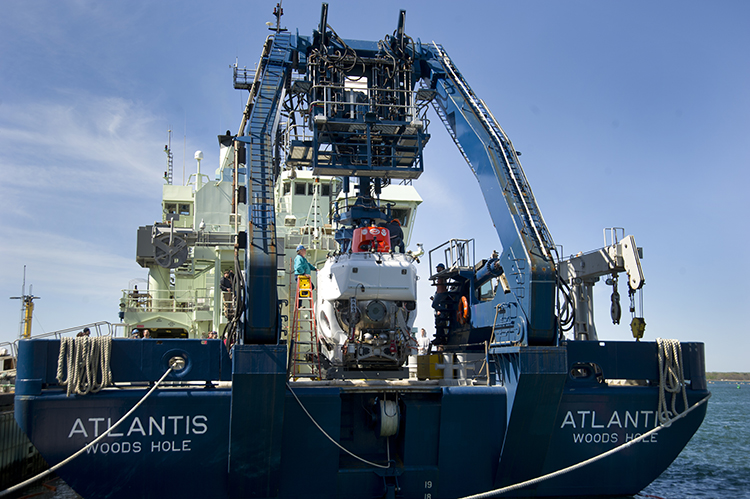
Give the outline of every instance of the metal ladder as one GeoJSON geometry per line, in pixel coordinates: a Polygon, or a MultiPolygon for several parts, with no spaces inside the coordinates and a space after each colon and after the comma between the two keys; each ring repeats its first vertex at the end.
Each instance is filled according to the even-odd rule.
{"type": "MultiPolygon", "coordinates": [[[[522,169],[513,145],[495,118],[482,100],[478,98],[445,51],[441,46],[432,42],[441,63],[445,69],[449,78],[458,88],[474,114],[480,121],[494,143],[493,149],[502,156],[502,162],[505,167],[504,175],[508,180],[508,187],[512,193],[516,204],[521,214],[527,233],[532,234],[538,246],[549,260],[553,260],[551,254],[554,250],[554,244],[536,202],[525,174],[522,169]]],[[[449,121],[434,102],[433,106],[466,160],[471,164],[465,152],[459,143],[455,132],[449,121]]]]}
{"type": "Polygon", "coordinates": [[[295,297],[293,317],[291,331],[291,350],[289,376],[294,380],[301,378],[307,378],[315,380],[321,380],[321,372],[320,353],[317,334],[314,302],[312,294],[312,287],[309,275],[299,275],[295,297]]]}
{"type": "Polygon", "coordinates": [[[309,238],[307,244],[310,246],[319,247],[314,243],[318,243],[321,239],[323,227],[323,216],[320,201],[320,193],[321,185],[318,177],[314,177],[313,185],[313,194],[310,207],[305,221],[305,225],[307,228],[309,238]]]}

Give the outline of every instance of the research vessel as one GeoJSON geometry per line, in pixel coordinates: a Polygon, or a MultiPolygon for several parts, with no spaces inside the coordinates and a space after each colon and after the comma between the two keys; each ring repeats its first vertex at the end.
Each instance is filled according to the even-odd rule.
{"type": "MultiPolygon", "coordinates": [[[[402,10],[394,32],[377,41],[343,39],[327,23],[328,6],[323,3],[319,28],[307,37],[278,28],[267,38],[257,70],[248,76],[236,68],[234,86],[250,92],[239,133],[226,137],[233,147],[233,178],[243,180],[225,191],[243,209],[234,216],[232,261],[243,255],[235,329],[228,341],[190,337],[100,341],[25,340],[20,343],[15,412],[17,421],[51,466],[86,448],[80,456],[56,470],[84,498],[177,497],[230,497],[412,498],[618,496],[636,494],[662,473],[681,451],[704,420],[707,396],[703,343],[642,340],[645,322],[633,306],[633,341],[619,342],[600,339],[593,323],[593,285],[604,276],[613,288],[612,318],[620,321],[618,276],[626,275],[628,294],[634,302],[644,280],[635,238],[613,230],[605,247],[566,258],[558,253],[509,138],[441,46],[407,36],[402,10]],[[400,250],[394,212],[378,200],[385,184],[416,181],[425,169],[422,152],[429,142],[427,111],[430,106],[452,137],[481,188],[503,250],[476,258],[472,240],[452,239],[427,253],[435,290],[433,305],[439,361],[414,379],[404,374],[404,335],[409,327],[413,254],[400,250]],[[302,279],[283,303],[278,291],[281,248],[275,206],[282,165],[292,163],[294,172],[339,179],[342,194],[334,204],[334,247],[312,281],[319,293],[315,312],[302,279]],[[284,333],[284,306],[311,314],[304,338],[284,333]],[[95,352],[103,360],[78,364],[92,379],[75,384],[82,394],[70,393],[72,355],[95,352]],[[282,155],[279,130],[303,129],[282,155]],[[296,342],[308,345],[302,361],[291,356],[296,342]],[[306,378],[290,367],[296,362],[309,362],[306,378]]],[[[174,225],[159,234],[167,241],[174,225]]]]}

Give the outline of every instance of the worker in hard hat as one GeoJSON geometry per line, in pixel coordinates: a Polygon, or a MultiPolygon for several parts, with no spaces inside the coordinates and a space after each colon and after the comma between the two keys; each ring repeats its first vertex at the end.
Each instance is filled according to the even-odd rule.
{"type": "Polygon", "coordinates": [[[316,271],[317,269],[311,264],[307,261],[306,256],[306,249],[301,243],[297,248],[297,254],[294,260],[294,272],[295,276],[304,275],[309,275],[311,271],[316,271]]]}

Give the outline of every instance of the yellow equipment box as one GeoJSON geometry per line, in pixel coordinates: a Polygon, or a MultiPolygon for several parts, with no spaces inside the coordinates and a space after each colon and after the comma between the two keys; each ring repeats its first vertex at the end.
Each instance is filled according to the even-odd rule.
{"type": "Polygon", "coordinates": [[[443,379],[443,370],[436,367],[436,365],[442,363],[442,354],[432,354],[428,355],[422,355],[417,357],[417,379],[443,379]]]}

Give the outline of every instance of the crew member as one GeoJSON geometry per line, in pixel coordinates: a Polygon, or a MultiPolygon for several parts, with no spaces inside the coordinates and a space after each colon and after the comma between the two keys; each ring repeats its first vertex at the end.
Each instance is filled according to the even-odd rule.
{"type": "MultiPolygon", "coordinates": [[[[294,272],[295,276],[304,275],[310,275],[310,271],[318,271],[315,267],[307,261],[306,256],[306,248],[300,244],[297,248],[297,254],[294,260],[294,272]]],[[[313,287],[314,290],[314,284],[313,287]]]]}
{"type": "Polygon", "coordinates": [[[423,327],[420,332],[420,336],[418,339],[418,355],[428,355],[430,348],[430,341],[426,334],[426,331],[423,327]]]}
{"type": "Polygon", "coordinates": [[[228,269],[224,271],[223,277],[220,283],[220,288],[223,292],[227,292],[233,290],[233,283],[232,285],[233,277],[233,273],[228,269]]]}
{"type": "Polygon", "coordinates": [[[397,247],[400,253],[405,253],[404,234],[399,220],[394,218],[391,222],[384,225],[389,230],[390,236],[390,242],[392,251],[394,251],[397,247]]]}

